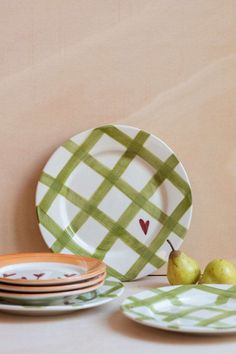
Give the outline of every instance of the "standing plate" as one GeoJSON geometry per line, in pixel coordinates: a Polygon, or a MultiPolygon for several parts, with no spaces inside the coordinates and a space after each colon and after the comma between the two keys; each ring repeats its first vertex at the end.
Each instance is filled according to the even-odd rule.
{"type": "Polygon", "coordinates": [[[103,260],[108,267],[108,273],[122,280],[130,280],[140,278],[153,272],[167,261],[170,249],[166,241],[167,237],[177,250],[180,246],[191,221],[192,207],[191,190],[186,172],[172,151],[166,144],[156,137],[136,128],[118,125],[114,126],[109,125],[86,131],[73,137],[56,150],[44,168],[37,187],[36,198],[36,206],[40,229],[45,241],[53,252],[70,253],[91,256],[103,260]]]}
{"type": "Polygon", "coordinates": [[[135,321],[143,324],[149,326],[171,331],[201,334],[211,334],[236,333],[236,286],[228,285],[197,285],[169,286],[157,289],[148,290],[127,298],[122,305],[123,314],[135,321]]]}

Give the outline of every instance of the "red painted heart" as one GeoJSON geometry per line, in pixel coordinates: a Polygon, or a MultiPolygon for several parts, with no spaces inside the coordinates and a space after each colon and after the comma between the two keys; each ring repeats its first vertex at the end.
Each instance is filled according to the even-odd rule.
{"type": "Polygon", "coordinates": [[[143,219],[139,219],[139,223],[141,227],[143,232],[144,232],[145,236],[147,234],[150,222],[149,220],[145,221],[143,219]]]}

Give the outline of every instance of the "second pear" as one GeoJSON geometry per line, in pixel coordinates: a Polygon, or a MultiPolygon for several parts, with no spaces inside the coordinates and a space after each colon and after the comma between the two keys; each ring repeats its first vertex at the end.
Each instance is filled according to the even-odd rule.
{"type": "Polygon", "coordinates": [[[168,280],[171,285],[192,284],[197,283],[200,277],[201,273],[199,265],[196,260],[188,256],[183,252],[174,250],[172,245],[168,239],[167,241],[172,249],[171,254],[170,252],[168,263],[167,276],[168,280]]]}

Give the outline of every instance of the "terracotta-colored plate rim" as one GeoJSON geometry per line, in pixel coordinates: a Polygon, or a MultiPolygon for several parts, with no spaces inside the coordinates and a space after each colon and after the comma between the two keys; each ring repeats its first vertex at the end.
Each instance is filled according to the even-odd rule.
{"type": "Polygon", "coordinates": [[[91,291],[95,290],[104,284],[104,278],[103,280],[92,286],[86,287],[82,289],[78,289],[69,291],[42,293],[24,293],[10,292],[6,292],[0,291],[0,295],[3,299],[18,300],[36,300],[34,301],[40,300],[44,300],[52,298],[56,298],[55,299],[67,296],[79,295],[85,293],[91,292],[91,291]]]}
{"type": "Polygon", "coordinates": [[[106,275],[106,273],[102,273],[102,274],[87,280],[87,279],[81,282],[74,283],[65,285],[56,285],[52,286],[48,285],[42,285],[38,286],[34,285],[28,285],[24,286],[17,284],[18,285],[12,284],[6,284],[0,283],[0,293],[2,290],[4,291],[16,293],[41,293],[58,292],[67,291],[86,288],[86,287],[94,285],[100,282],[105,279],[106,275]]]}
{"type": "Polygon", "coordinates": [[[71,264],[77,266],[81,266],[82,262],[86,262],[88,268],[86,273],[76,276],[72,278],[53,279],[41,279],[37,280],[15,279],[0,277],[0,282],[5,283],[13,284],[30,285],[64,284],[75,283],[75,282],[91,278],[103,273],[106,271],[106,265],[101,261],[97,259],[89,257],[74,255],[61,254],[53,253],[18,253],[14,254],[4,255],[0,256],[0,271],[2,266],[24,263],[50,262],[71,264]]]}

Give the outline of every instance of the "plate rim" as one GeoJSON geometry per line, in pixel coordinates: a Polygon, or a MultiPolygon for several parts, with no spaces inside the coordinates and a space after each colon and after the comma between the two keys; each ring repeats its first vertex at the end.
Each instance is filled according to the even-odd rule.
{"type": "MultiPolygon", "coordinates": [[[[187,173],[182,163],[178,158],[175,153],[170,147],[170,146],[157,136],[152,133],[147,132],[141,128],[135,127],[129,125],[119,124],[108,124],[106,125],[101,125],[91,128],[84,130],[73,135],[57,146],[57,147],[50,155],[47,161],[43,167],[39,176],[35,196],[35,202],[36,212],[38,223],[39,228],[44,241],[50,249],[54,252],[50,245],[49,246],[45,236],[45,233],[40,221],[40,217],[38,211],[39,206],[37,202],[37,197],[40,186],[40,179],[44,171],[49,164],[51,159],[64,144],[74,139],[82,134],[87,134],[95,130],[97,130],[112,127],[119,129],[119,128],[123,129],[122,132],[125,133],[125,130],[129,130],[138,132],[142,131],[146,133],[155,141],[163,146],[169,153],[174,155],[178,161],[178,165],[179,165],[184,177],[182,177],[188,185],[189,189],[189,196],[191,203],[186,212],[188,212],[187,219],[185,225],[186,231],[180,242],[182,243],[188,230],[189,230],[192,218],[193,208],[192,193],[192,189],[190,181],[187,173]]],[[[149,262],[145,265],[150,269],[145,271],[143,274],[128,278],[121,273],[120,272],[121,277],[119,279],[123,281],[128,281],[136,279],[142,278],[147,275],[153,273],[153,265],[152,267],[149,262]]],[[[112,267],[112,266],[107,265],[108,273],[110,268],[116,271],[116,266],[112,267]]],[[[162,263],[157,269],[161,266],[166,263],[166,260],[162,259],[162,263]]],[[[119,276],[115,274],[109,273],[117,277],[119,276]]],[[[154,154],[158,157],[158,154],[154,154]]],[[[178,175],[180,173],[176,172],[178,175]]],[[[177,249],[181,246],[179,245],[177,249]]],[[[100,257],[96,256],[98,259],[100,257]]],[[[86,250],[86,252],[90,252],[86,250]]],[[[141,269],[139,273],[141,273],[141,269]]]]}
{"type": "Polygon", "coordinates": [[[39,314],[47,313],[48,311],[52,314],[62,311],[63,313],[70,312],[96,307],[107,303],[117,299],[124,293],[125,287],[123,283],[119,280],[112,277],[106,277],[104,285],[97,291],[101,291],[103,286],[106,286],[106,282],[113,282],[117,285],[119,285],[118,289],[113,290],[112,296],[103,296],[103,294],[99,294],[96,298],[89,301],[83,304],[81,303],[77,305],[73,305],[69,304],[65,305],[25,305],[20,305],[0,303],[0,312],[6,312],[14,314],[15,313],[20,313],[25,312],[29,314],[34,312],[39,314]]]}
{"type": "Polygon", "coordinates": [[[81,295],[85,294],[85,293],[93,291],[97,289],[101,286],[102,286],[105,280],[103,279],[97,283],[90,286],[84,288],[71,290],[55,292],[43,293],[26,293],[8,292],[4,292],[0,291],[0,298],[3,299],[7,299],[27,301],[44,301],[53,299],[57,299],[63,297],[81,295]]]}
{"type": "Polygon", "coordinates": [[[94,266],[85,273],[80,275],[75,276],[72,278],[67,278],[57,279],[57,278],[33,280],[23,279],[13,279],[4,277],[0,277],[0,282],[7,284],[31,285],[64,284],[69,284],[78,281],[86,280],[90,278],[101,274],[102,273],[106,272],[106,266],[104,262],[96,258],[81,255],[46,252],[31,252],[27,253],[17,253],[1,255],[0,258],[0,272],[1,268],[10,265],[28,263],[58,263],[71,264],[75,266],[79,266],[79,262],[86,262],[89,266],[89,263],[94,263],[94,266]],[[35,258],[35,260],[27,261],[29,257],[35,258]],[[62,261],[62,259],[67,260],[69,262],[62,261]],[[57,261],[57,258],[61,258],[61,260],[57,261]],[[47,261],[43,259],[51,259],[47,261]],[[22,260],[18,263],[17,260],[22,260]]]}
{"type": "MultiPolygon", "coordinates": [[[[184,333],[198,335],[217,335],[232,334],[236,333],[236,324],[234,328],[221,328],[217,329],[213,328],[201,327],[194,329],[193,327],[179,326],[178,328],[165,326],[157,323],[155,323],[150,320],[141,320],[135,317],[135,315],[131,313],[124,307],[127,303],[130,297],[143,294],[144,293],[152,290],[154,288],[150,288],[134,294],[128,297],[121,303],[120,308],[121,312],[128,318],[141,325],[149,327],[156,328],[161,330],[179,333],[184,333]]],[[[215,288],[228,289],[235,284],[192,284],[188,285],[179,285],[161,286],[156,289],[162,289],[167,288],[170,290],[181,287],[185,287],[194,288],[200,285],[204,285],[209,286],[215,288]]]]}
{"type": "Polygon", "coordinates": [[[85,279],[84,281],[75,282],[67,284],[44,285],[42,284],[37,286],[37,284],[33,285],[27,285],[7,283],[1,283],[0,286],[0,293],[2,289],[3,290],[11,291],[15,292],[24,293],[41,293],[54,292],[66,290],[70,290],[83,288],[87,285],[92,285],[106,278],[106,272],[89,279],[85,279]],[[42,290],[43,288],[43,291],[39,291],[42,290]]]}

